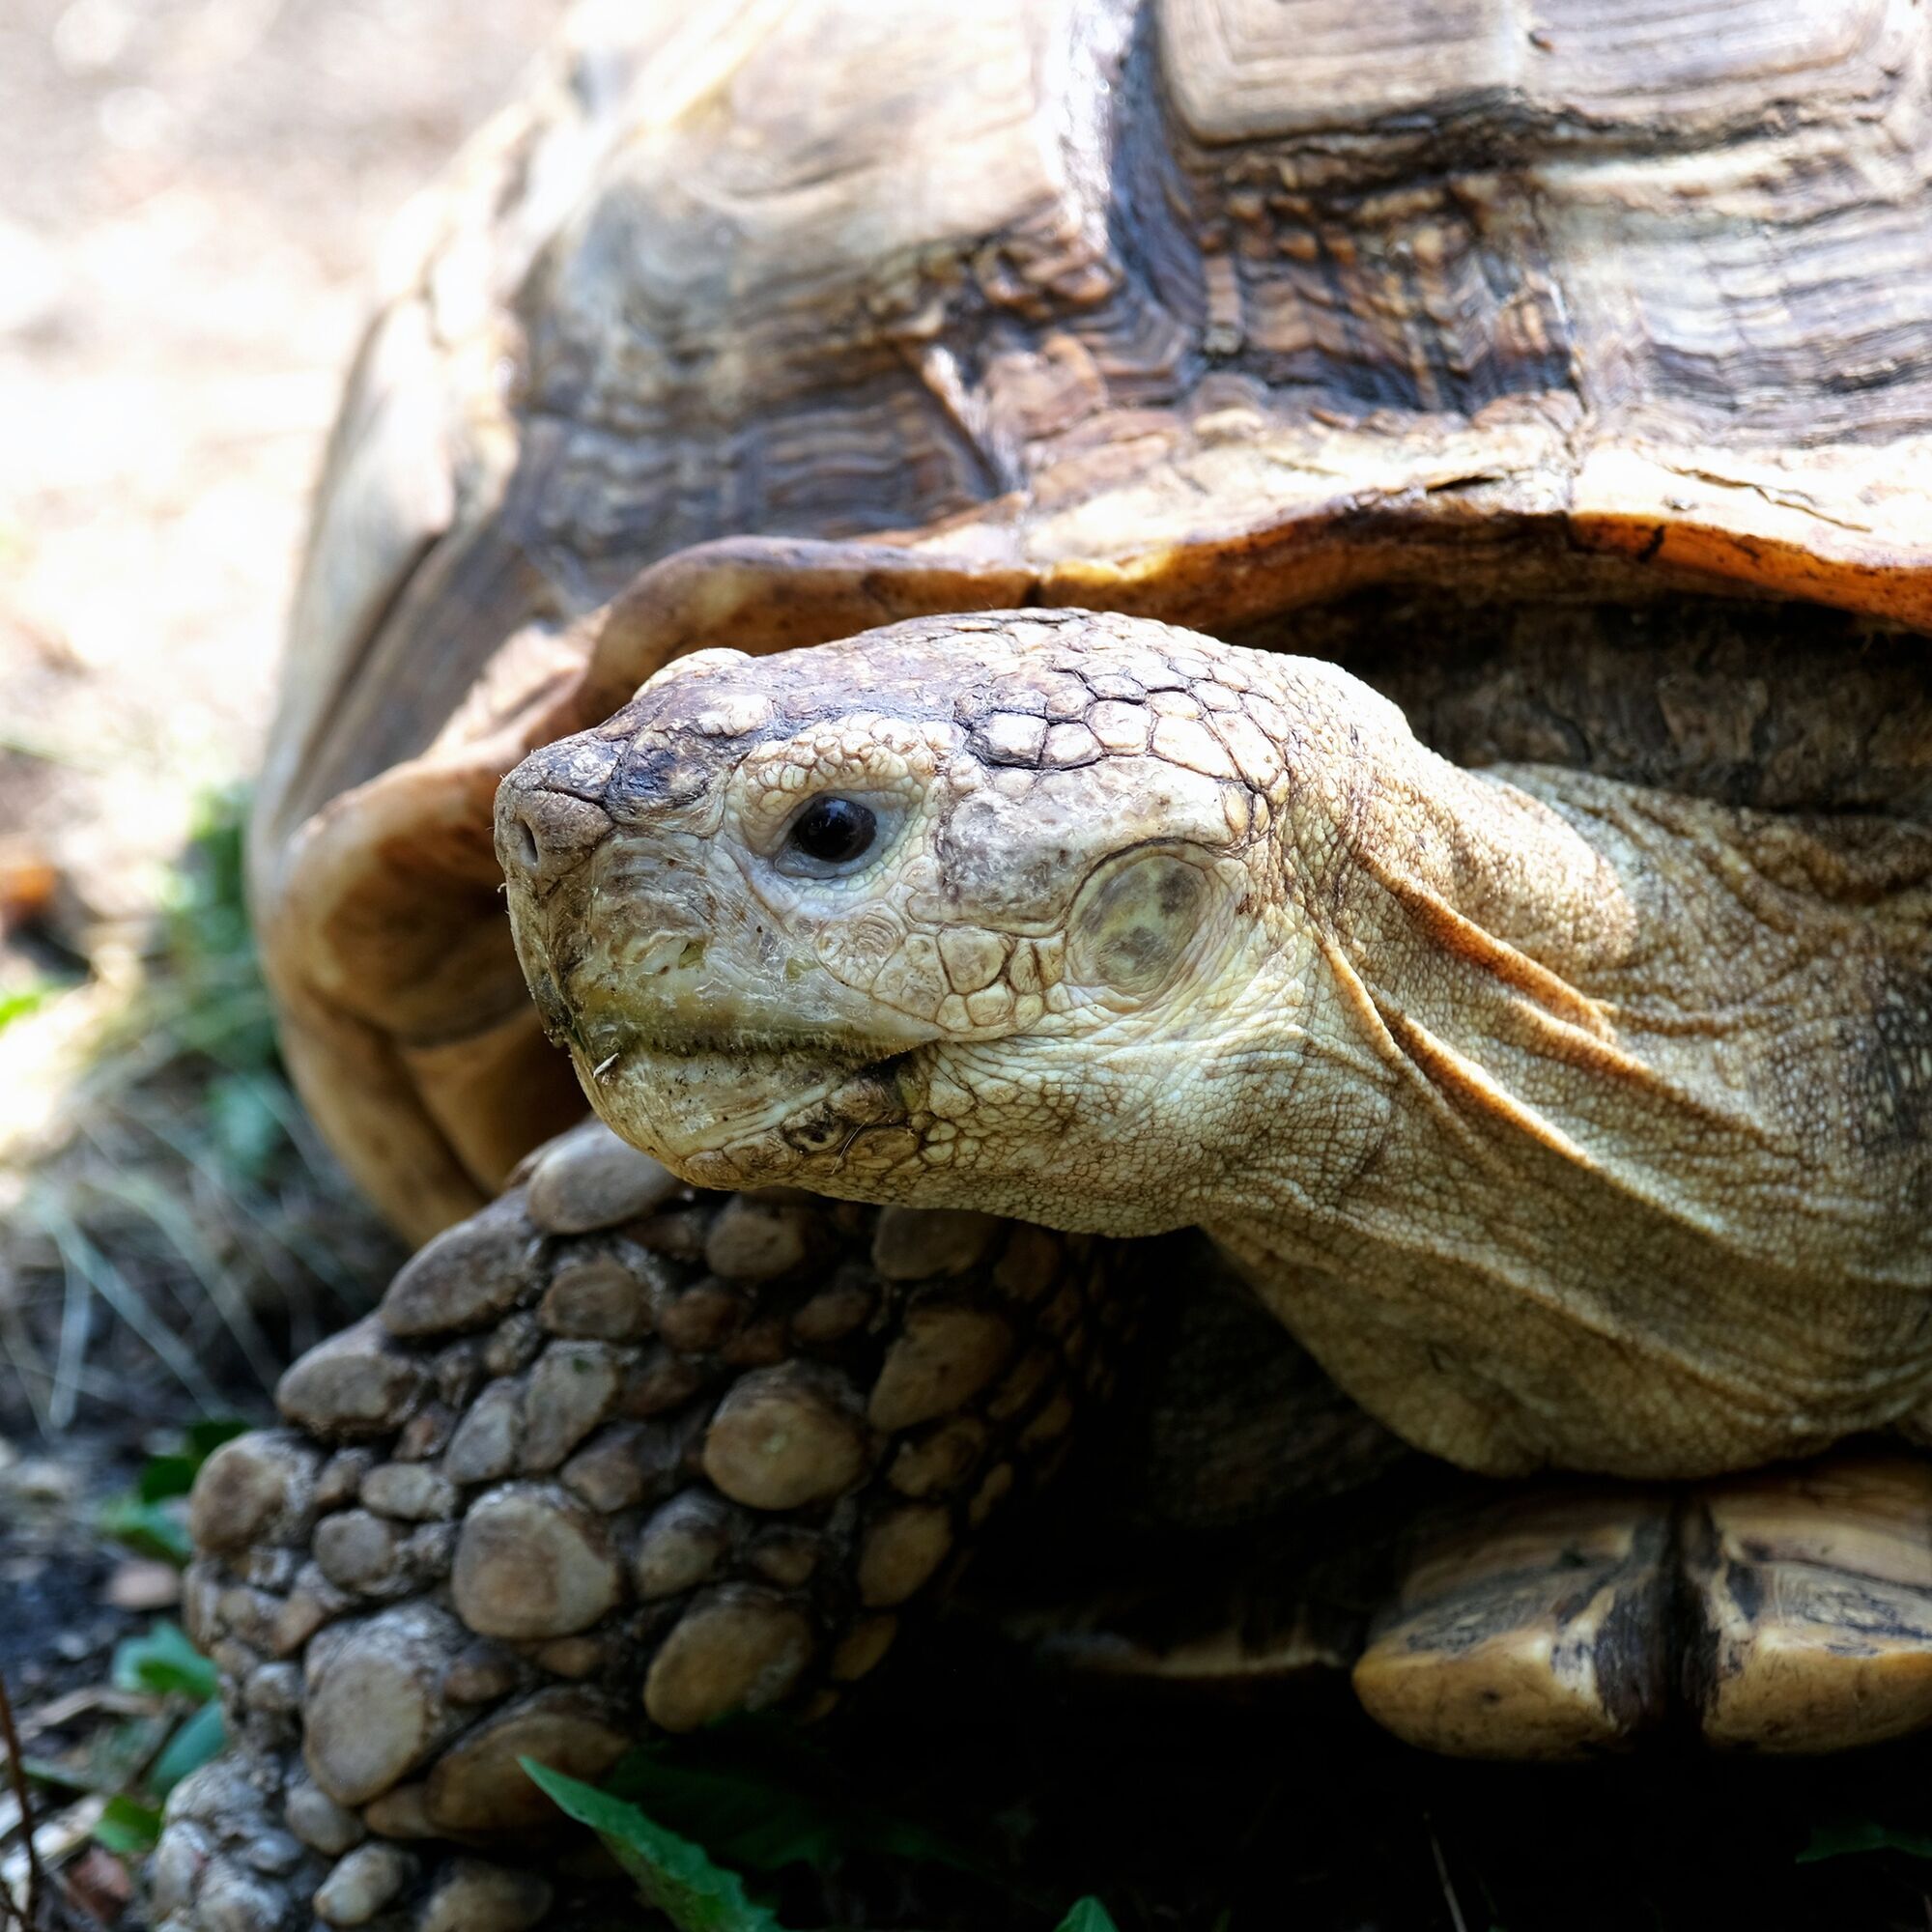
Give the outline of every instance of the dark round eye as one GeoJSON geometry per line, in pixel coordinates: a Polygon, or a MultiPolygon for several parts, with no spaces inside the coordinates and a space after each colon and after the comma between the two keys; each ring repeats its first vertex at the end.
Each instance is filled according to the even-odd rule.
{"type": "Polygon", "coordinates": [[[806,857],[824,865],[846,865],[860,857],[872,845],[876,833],[876,816],[867,807],[851,800],[834,796],[818,799],[805,809],[790,828],[788,842],[806,857]]]}

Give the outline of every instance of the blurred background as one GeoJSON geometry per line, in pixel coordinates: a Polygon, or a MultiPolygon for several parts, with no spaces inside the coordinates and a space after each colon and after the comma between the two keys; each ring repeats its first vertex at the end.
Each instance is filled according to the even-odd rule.
{"type": "MultiPolygon", "coordinates": [[[[162,1795],[220,1739],[209,1669],[173,1629],[184,1495],[195,1460],[239,1419],[266,1417],[277,1367],[384,1281],[394,1255],[301,1118],[281,1072],[240,895],[240,841],[313,480],[389,223],[504,99],[563,9],[556,0],[9,0],[0,9],[0,1667],[24,1729],[43,1850],[101,1924],[117,1919],[162,1795]]],[[[20,1807],[0,1783],[0,1898],[25,1879],[20,1807]]]]}
{"type": "Polygon", "coordinates": [[[14,1444],[91,1417],[149,1422],[181,1406],[232,1407],[285,1349],[340,1320],[326,1296],[371,1272],[358,1249],[381,1241],[350,1206],[282,1087],[242,918],[235,860],[246,782],[266,728],[284,615],[313,480],[386,231],[398,211],[505,98],[562,8],[557,0],[12,0],[0,13],[0,1434],[14,1444]],[[327,1216],[329,1243],[303,1238],[327,1216]]]}

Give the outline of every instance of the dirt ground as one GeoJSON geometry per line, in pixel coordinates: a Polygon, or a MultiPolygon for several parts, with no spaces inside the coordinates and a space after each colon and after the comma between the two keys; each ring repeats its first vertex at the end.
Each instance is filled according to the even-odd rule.
{"type": "Polygon", "coordinates": [[[549,0],[12,0],[0,15],[0,829],[59,867],[87,913],[125,923],[152,908],[155,867],[181,844],[195,791],[248,771],[267,724],[281,622],[312,479],[384,232],[397,210],[505,97],[561,6],[549,0]]]}

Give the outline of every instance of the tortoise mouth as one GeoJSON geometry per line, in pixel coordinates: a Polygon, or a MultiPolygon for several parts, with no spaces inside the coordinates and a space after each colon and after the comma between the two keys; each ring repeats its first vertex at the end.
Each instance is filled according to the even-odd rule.
{"type": "Polygon", "coordinates": [[[878,1127],[903,1128],[910,1112],[901,1083],[915,1057],[914,1051],[709,1034],[679,1036],[657,1034],[639,1037],[594,1065],[578,1052],[580,1076],[599,1114],[621,1135],[695,1183],[742,1186],[837,1163],[860,1137],[878,1127]]]}

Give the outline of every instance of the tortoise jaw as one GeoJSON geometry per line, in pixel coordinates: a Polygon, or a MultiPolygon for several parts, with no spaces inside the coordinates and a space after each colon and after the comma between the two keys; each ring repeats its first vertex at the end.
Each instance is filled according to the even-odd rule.
{"type": "Polygon", "coordinates": [[[618,1134],[697,1185],[742,1187],[812,1174],[818,1181],[865,1134],[881,1127],[903,1128],[907,1114],[897,1076],[909,1055],[815,1043],[696,1039],[638,1039],[594,1061],[581,1048],[573,1049],[581,1081],[598,1113],[618,1134]]]}

